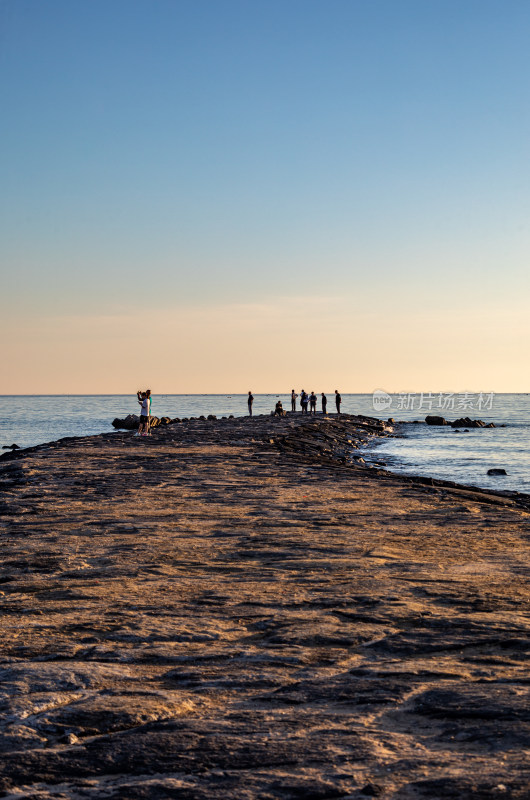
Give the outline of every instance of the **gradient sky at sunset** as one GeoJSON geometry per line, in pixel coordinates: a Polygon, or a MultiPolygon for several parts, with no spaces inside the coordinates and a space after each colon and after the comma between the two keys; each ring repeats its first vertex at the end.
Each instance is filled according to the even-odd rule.
{"type": "Polygon", "coordinates": [[[530,253],[530,4],[525,0],[106,0],[0,0],[1,196],[0,224],[2,360],[0,393],[126,393],[148,383],[157,393],[283,391],[309,383],[317,390],[352,392],[423,390],[528,391],[530,253]]]}

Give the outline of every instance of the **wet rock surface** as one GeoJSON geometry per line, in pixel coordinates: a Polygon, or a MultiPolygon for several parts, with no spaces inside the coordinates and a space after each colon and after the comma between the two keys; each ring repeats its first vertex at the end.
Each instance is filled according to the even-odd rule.
{"type": "Polygon", "coordinates": [[[468,417],[460,418],[451,422],[450,425],[454,428],[496,428],[495,424],[492,422],[487,424],[482,420],[473,420],[468,417]]]}
{"type": "Polygon", "coordinates": [[[30,798],[280,798],[524,798],[528,797],[530,737],[529,686],[528,497],[507,492],[486,492],[435,481],[404,479],[364,465],[358,449],[372,437],[391,433],[384,423],[365,417],[304,418],[297,416],[169,421],[143,439],[124,432],[58,442],[0,457],[0,602],[0,790],[5,797],[30,798]]]}
{"type": "Polygon", "coordinates": [[[449,421],[440,416],[428,415],[425,419],[426,425],[437,426],[442,426],[449,425],[454,428],[494,428],[497,426],[492,422],[487,424],[482,420],[473,420],[468,417],[463,418],[459,418],[453,421],[449,421]]]}

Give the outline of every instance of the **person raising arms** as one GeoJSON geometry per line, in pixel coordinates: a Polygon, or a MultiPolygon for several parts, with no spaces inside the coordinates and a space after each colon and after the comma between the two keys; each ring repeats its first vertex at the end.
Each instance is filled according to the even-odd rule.
{"type": "Polygon", "coordinates": [[[142,435],[144,436],[149,434],[149,425],[151,406],[151,389],[144,391],[138,390],[137,395],[138,402],[141,406],[139,427],[138,428],[137,435],[142,435]]]}

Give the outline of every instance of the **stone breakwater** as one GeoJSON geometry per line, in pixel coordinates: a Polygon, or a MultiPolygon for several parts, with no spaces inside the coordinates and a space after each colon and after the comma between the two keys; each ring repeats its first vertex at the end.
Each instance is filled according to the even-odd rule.
{"type": "Polygon", "coordinates": [[[395,798],[401,800],[527,798],[529,785],[530,709],[527,670],[530,626],[528,497],[511,493],[487,493],[441,482],[404,479],[364,465],[357,451],[371,436],[389,434],[384,424],[368,418],[307,418],[297,417],[186,421],[157,427],[150,437],[137,438],[126,432],[61,441],[0,457],[0,603],[0,792],[15,798],[187,798],[395,798]]]}

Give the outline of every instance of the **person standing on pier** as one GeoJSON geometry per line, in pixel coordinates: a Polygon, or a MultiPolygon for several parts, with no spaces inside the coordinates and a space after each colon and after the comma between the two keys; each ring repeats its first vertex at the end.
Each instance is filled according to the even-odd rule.
{"type": "Polygon", "coordinates": [[[141,406],[140,419],[140,423],[138,428],[137,435],[140,435],[144,436],[150,433],[149,427],[151,404],[151,390],[147,389],[144,393],[140,389],[137,393],[138,402],[141,406]]]}
{"type": "Polygon", "coordinates": [[[335,391],[335,400],[336,404],[337,414],[340,415],[340,408],[342,400],[341,396],[337,389],[335,391]]]}
{"type": "Polygon", "coordinates": [[[322,409],[322,413],[325,415],[327,412],[327,399],[326,395],[322,392],[321,397],[322,409]]]}
{"type": "Polygon", "coordinates": [[[309,397],[310,407],[310,413],[316,415],[316,409],[317,397],[313,389],[309,397]]]}
{"type": "Polygon", "coordinates": [[[254,398],[250,390],[248,393],[248,407],[249,415],[251,418],[253,414],[252,411],[252,407],[254,399],[254,398]]]}
{"type": "Polygon", "coordinates": [[[291,396],[291,411],[294,412],[296,411],[296,398],[299,396],[296,394],[294,389],[292,389],[291,396]]]}

